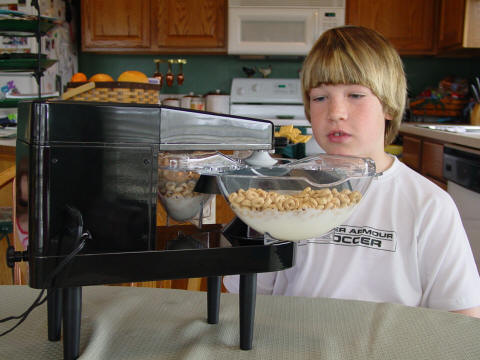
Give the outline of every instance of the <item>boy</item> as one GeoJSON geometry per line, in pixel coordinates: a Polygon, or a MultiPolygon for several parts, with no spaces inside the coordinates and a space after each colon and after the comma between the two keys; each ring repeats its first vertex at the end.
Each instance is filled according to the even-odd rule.
{"type": "MultiPolygon", "coordinates": [[[[368,157],[375,161],[378,175],[351,217],[333,232],[322,237],[322,241],[314,239],[299,243],[295,267],[283,272],[258,274],[258,293],[351,299],[419,306],[459,312],[480,318],[480,280],[469,244],[456,207],[447,193],[394,158],[384,152],[384,146],[392,142],[398,131],[405,105],[406,82],[401,59],[393,47],[383,36],[372,30],[360,27],[346,26],[327,31],[317,41],[305,60],[302,72],[302,82],[305,112],[311,123],[315,139],[326,152],[332,154],[368,157]],[[332,241],[331,235],[340,240],[343,236],[358,236],[371,241],[332,241]]],[[[233,277],[226,277],[224,282],[228,291],[238,291],[238,281],[233,277]]]]}

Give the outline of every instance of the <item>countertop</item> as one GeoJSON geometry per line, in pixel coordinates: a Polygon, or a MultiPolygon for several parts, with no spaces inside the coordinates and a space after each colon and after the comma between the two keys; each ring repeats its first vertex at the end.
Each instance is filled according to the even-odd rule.
{"type": "MultiPolygon", "coordinates": [[[[219,324],[211,325],[206,322],[206,293],[181,290],[108,286],[83,287],[83,299],[80,344],[80,359],[143,359],[246,359],[323,359],[363,359],[368,360],[409,359],[480,359],[480,320],[449,312],[382,303],[315,298],[257,295],[253,349],[246,351],[239,349],[239,313],[238,296],[233,294],[221,294],[219,324]]],[[[0,339],[0,359],[63,359],[63,346],[61,342],[48,342],[47,337],[46,303],[32,312],[21,326],[0,339]]],[[[0,286],[0,318],[22,313],[33,301],[39,292],[26,286],[5,286],[0,286]]],[[[8,329],[10,325],[1,323],[0,332],[8,329]]]]}
{"type": "MultiPolygon", "coordinates": [[[[426,128],[417,126],[419,123],[402,123],[399,131],[406,134],[416,135],[433,139],[446,143],[450,143],[464,146],[480,150],[480,133],[455,133],[436,130],[426,128]]],[[[420,123],[422,126],[427,124],[420,123]]]]}

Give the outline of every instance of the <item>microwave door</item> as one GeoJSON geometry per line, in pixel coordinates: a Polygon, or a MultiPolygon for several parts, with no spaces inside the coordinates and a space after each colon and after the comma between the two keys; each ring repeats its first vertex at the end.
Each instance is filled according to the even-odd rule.
{"type": "Polygon", "coordinates": [[[274,55],[305,55],[311,48],[315,40],[315,35],[317,28],[317,21],[318,13],[309,9],[295,9],[295,11],[284,9],[271,9],[261,8],[259,9],[229,9],[229,41],[228,50],[229,54],[251,54],[274,55]]]}

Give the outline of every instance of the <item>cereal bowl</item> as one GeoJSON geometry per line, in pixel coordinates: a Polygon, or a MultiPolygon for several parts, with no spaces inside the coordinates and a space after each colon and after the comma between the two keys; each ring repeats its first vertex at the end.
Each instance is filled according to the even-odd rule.
{"type": "Polygon", "coordinates": [[[375,165],[372,159],[327,155],[319,155],[281,166],[259,168],[251,167],[217,175],[219,187],[233,211],[243,222],[258,232],[279,240],[299,241],[320,236],[341,224],[350,216],[365,194],[375,174],[375,165]]]}
{"type": "Polygon", "coordinates": [[[210,199],[212,195],[194,191],[196,185],[202,172],[210,174],[215,174],[222,171],[233,170],[240,168],[239,164],[233,160],[219,153],[213,152],[166,152],[164,153],[159,153],[158,162],[158,197],[168,216],[177,221],[188,221],[199,215],[204,206],[210,199]]]}

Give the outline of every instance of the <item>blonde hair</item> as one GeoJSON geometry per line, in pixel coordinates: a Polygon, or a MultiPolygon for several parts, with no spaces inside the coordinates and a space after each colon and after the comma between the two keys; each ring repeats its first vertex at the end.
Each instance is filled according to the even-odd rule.
{"type": "Polygon", "coordinates": [[[402,119],[406,101],[406,80],[402,62],[398,54],[389,41],[376,31],[362,27],[354,26],[344,26],[331,29],[322,34],[310,51],[304,62],[301,73],[301,78],[303,97],[306,117],[310,120],[310,90],[323,84],[354,84],[368,87],[380,101],[384,112],[393,119],[385,121],[385,145],[389,144],[395,139],[402,119]]]}

